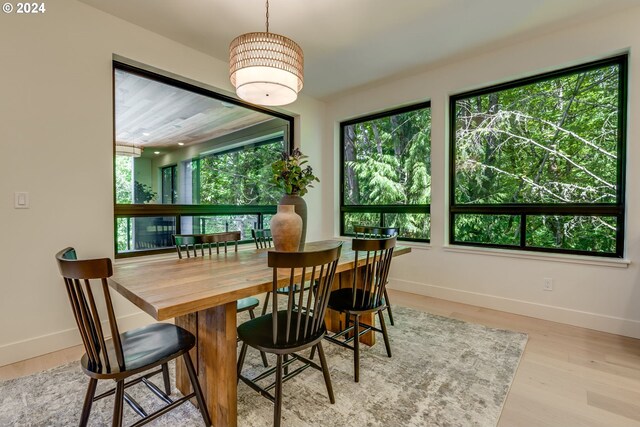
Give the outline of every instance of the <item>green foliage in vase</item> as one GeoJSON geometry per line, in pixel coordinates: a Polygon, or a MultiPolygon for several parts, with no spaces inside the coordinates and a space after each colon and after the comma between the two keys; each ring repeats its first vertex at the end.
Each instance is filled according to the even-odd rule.
{"type": "Polygon", "coordinates": [[[273,174],[272,182],[278,187],[282,189],[286,194],[290,195],[295,194],[303,196],[308,192],[307,188],[313,188],[312,182],[319,182],[319,180],[313,173],[312,167],[306,163],[308,156],[303,155],[299,149],[295,148],[291,154],[283,152],[280,159],[273,162],[271,166],[273,174]]]}

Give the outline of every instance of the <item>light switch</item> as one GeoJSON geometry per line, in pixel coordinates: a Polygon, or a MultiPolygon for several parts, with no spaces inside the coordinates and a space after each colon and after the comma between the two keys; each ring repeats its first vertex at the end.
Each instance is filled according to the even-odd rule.
{"type": "Polygon", "coordinates": [[[29,197],[28,192],[15,192],[14,195],[14,207],[17,209],[28,209],[29,207],[29,197]]]}

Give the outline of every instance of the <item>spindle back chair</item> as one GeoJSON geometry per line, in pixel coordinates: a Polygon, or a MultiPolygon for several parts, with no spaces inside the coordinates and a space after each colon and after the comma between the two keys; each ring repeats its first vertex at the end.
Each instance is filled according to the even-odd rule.
{"type": "Polygon", "coordinates": [[[331,403],[335,402],[330,377],[322,344],[322,339],[326,333],[324,318],[331,292],[342,245],[342,241],[333,247],[325,250],[309,252],[285,252],[269,251],[268,256],[268,266],[273,269],[272,290],[272,312],[238,326],[238,334],[243,343],[238,362],[238,378],[275,404],[274,417],[274,426],[280,426],[282,398],[282,384],[311,366],[322,372],[331,403]],[[246,351],[248,346],[276,355],[277,359],[276,366],[253,378],[245,377],[242,372],[246,351]],[[296,353],[311,348],[318,351],[320,358],[320,366],[308,358],[296,353]],[[275,373],[275,381],[267,386],[261,386],[257,383],[275,373]],[[303,363],[289,374],[289,365],[297,361],[303,363]],[[285,284],[289,292],[283,296],[278,291],[285,284]],[[305,282],[315,284],[312,286],[305,286],[305,282]],[[271,394],[270,390],[275,388],[275,394],[271,394]]]}
{"type": "MultiPolygon", "coordinates": [[[[188,258],[190,257],[190,247],[193,252],[193,257],[198,257],[197,245],[200,245],[201,256],[204,256],[204,246],[207,245],[209,250],[209,256],[212,256],[211,245],[215,243],[216,247],[216,254],[220,253],[219,243],[224,243],[224,250],[227,254],[227,242],[235,242],[234,248],[236,253],[238,250],[238,242],[241,238],[241,233],[238,231],[226,232],[207,234],[194,234],[174,235],[174,240],[179,258],[182,259],[181,246],[185,246],[185,250],[188,258]]],[[[237,301],[236,305],[237,313],[248,312],[251,319],[255,318],[255,310],[258,306],[260,302],[256,297],[246,297],[237,301]]],[[[268,361],[264,352],[260,352],[263,364],[266,368],[268,365],[268,361]]]]}
{"type": "Polygon", "coordinates": [[[192,398],[196,398],[200,406],[201,414],[206,425],[210,425],[210,420],[194,368],[188,352],[195,346],[195,337],[187,331],[172,324],[158,323],[122,333],[119,332],[107,281],[113,274],[112,262],[109,258],[78,260],[74,248],[67,248],[55,254],[60,272],[64,279],[66,290],[81,338],[86,352],[81,361],[82,368],[90,378],[79,425],[87,426],[93,401],[115,394],[113,426],[122,426],[123,402],[125,401],[143,418],[134,425],[144,425],[192,398]],[[186,396],[174,401],[168,396],[171,392],[167,362],[181,356],[184,360],[194,392],[186,396]],[[168,404],[150,415],[124,389],[140,382],[144,383],[151,391],[168,404]],[[105,301],[109,331],[112,338],[106,339],[92,286],[98,286],[105,301]],[[116,388],[95,396],[97,380],[110,379],[116,381],[116,388]],[[163,374],[165,392],[148,379],[159,373],[163,374]],[[159,367],[159,369],[127,382],[125,380],[134,375],[159,367]]]}
{"type": "Polygon", "coordinates": [[[266,249],[272,247],[272,235],[270,229],[252,229],[252,236],[254,240],[257,249],[266,249]]]}
{"type": "MultiPolygon", "coordinates": [[[[395,227],[381,227],[377,226],[355,225],[352,227],[357,238],[381,238],[395,236],[399,236],[399,228],[395,227]]],[[[389,317],[389,322],[393,327],[395,325],[390,301],[388,295],[387,291],[385,288],[384,295],[387,307],[386,310],[389,317]]]]}
{"type": "Polygon", "coordinates": [[[393,253],[396,243],[396,236],[378,239],[352,239],[352,248],[355,252],[355,266],[362,265],[354,272],[352,281],[350,285],[332,292],[329,301],[328,308],[346,314],[345,329],[325,338],[331,342],[350,349],[354,351],[354,381],[359,383],[359,361],[360,357],[359,344],[359,337],[370,331],[379,332],[383,334],[387,355],[391,358],[391,350],[384,318],[382,312],[386,307],[384,295],[393,253]],[[360,316],[369,313],[378,313],[380,328],[371,325],[361,324],[360,316]],[[352,317],[354,322],[353,326],[350,326],[352,317]]]}

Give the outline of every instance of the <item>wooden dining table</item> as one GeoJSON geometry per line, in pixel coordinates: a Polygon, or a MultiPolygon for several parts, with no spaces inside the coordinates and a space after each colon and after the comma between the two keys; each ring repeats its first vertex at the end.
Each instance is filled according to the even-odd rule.
{"type": "MultiPolygon", "coordinates": [[[[237,423],[237,384],[236,361],[237,356],[236,303],[239,299],[264,293],[272,289],[273,270],[267,266],[267,249],[252,249],[180,259],[174,254],[168,254],[122,259],[115,262],[113,275],[109,280],[110,286],[141,309],[159,321],[174,319],[176,324],[190,331],[196,338],[196,346],[191,352],[213,425],[236,427],[237,423]]],[[[334,287],[347,282],[357,268],[350,242],[345,242],[338,265],[334,287]]],[[[183,361],[176,363],[176,386],[184,395],[192,391],[183,361]]],[[[336,240],[306,243],[305,251],[321,250],[336,245],[336,240]]],[[[411,252],[409,247],[398,246],[394,251],[394,257],[411,252]]],[[[327,315],[329,329],[337,319],[327,315]]],[[[282,287],[288,283],[288,277],[283,276],[282,287]]],[[[367,342],[371,344],[373,340],[370,336],[367,342]]],[[[359,260],[358,265],[362,265],[363,261],[359,260]]]]}

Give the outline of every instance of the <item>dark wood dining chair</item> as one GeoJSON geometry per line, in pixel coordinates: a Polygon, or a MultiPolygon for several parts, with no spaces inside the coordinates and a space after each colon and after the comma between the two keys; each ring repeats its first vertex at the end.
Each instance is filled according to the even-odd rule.
{"type": "Polygon", "coordinates": [[[273,269],[272,290],[273,312],[241,324],[238,328],[238,334],[243,343],[238,362],[238,381],[242,380],[246,384],[274,403],[274,426],[281,426],[282,388],[283,383],[310,367],[320,370],[323,374],[330,402],[335,403],[331,381],[324,352],[322,346],[322,340],[326,332],[324,318],[342,246],[342,242],[326,250],[307,252],[268,252],[268,266],[273,269]],[[275,354],[277,358],[276,366],[253,378],[247,378],[242,373],[246,352],[249,346],[265,352],[275,354]],[[297,353],[309,348],[317,350],[320,358],[320,366],[308,358],[297,353]],[[277,291],[285,283],[290,291],[281,305],[278,299],[280,295],[277,291]],[[275,381],[268,385],[262,386],[257,383],[268,378],[275,373],[275,381]],[[295,362],[302,362],[301,366],[289,373],[289,366],[295,362]],[[314,287],[302,286],[305,281],[316,283],[314,287]],[[293,292],[295,284],[301,291],[293,292]],[[274,394],[269,393],[274,388],[274,394]]]}
{"type": "Polygon", "coordinates": [[[270,229],[252,229],[252,236],[254,240],[257,249],[266,249],[272,247],[272,235],[270,229]]]}
{"type": "Polygon", "coordinates": [[[199,248],[202,256],[204,256],[204,248],[207,247],[210,257],[212,254],[212,245],[215,245],[216,250],[216,254],[220,254],[220,245],[222,244],[224,248],[224,252],[228,253],[228,243],[234,243],[236,253],[238,249],[238,243],[241,239],[241,235],[240,231],[232,231],[226,232],[203,234],[174,234],[173,238],[179,258],[182,259],[184,250],[188,259],[192,255],[196,258],[199,248]]]}
{"type": "Polygon", "coordinates": [[[93,402],[115,393],[115,399],[112,426],[122,426],[123,406],[125,400],[136,413],[143,418],[134,424],[135,427],[148,423],[180,405],[195,397],[198,403],[203,420],[207,426],[211,424],[196,373],[188,352],[195,346],[195,337],[189,332],[173,324],[159,323],[121,333],[119,331],[110,296],[107,280],[113,272],[110,258],[78,260],[74,248],[66,248],[56,254],[56,258],[61,274],[64,279],[69,300],[86,352],[81,361],[82,368],[90,378],[85,398],[79,425],[87,426],[93,402]],[[171,390],[167,362],[182,356],[194,391],[190,394],[174,401],[169,397],[171,390]],[[128,387],[143,382],[151,391],[168,405],[150,414],[125,391],[128,387]],[[109,328],[112,337],[106,340],[92,287],[92,281],[102,291],[106,305],[109,328]],[[115,388],[95,396],[96,388],[98,380],[113,380],[117,383],[115,388]],[[164,391],[150,381],[151,376],[162,374],[164,382],[164,391]],[[153,370],[128,382],[130,376],[153,370]]]}
{"type": "MultiPolygon", "coordinates": [[[[187,257],[190,257],[190,251],[192,251],[193,257],[197,257],[198,252],[197,248],[199,245],[201,255],[204,256],[204,245],[208,245],[209,249],[209,255],[212,256],[211,245],[215,243],[216,247],[216,254],[220,254],[219,245],[223,242],[225,254],[227,251],[228,243],[233,242],[235,247],[235,253],[238,249],[238,245],[241,235],[239,231],[232,232],[228,232],[205,234],[177,234],[173,236],[179,258],[182,259],[182,251],[186,251],[187,257]]],[[[260,301],[254,297],[248,297],[238,300],[236,305],[237,313],[248,311],[251,320],[255,318],[255,310],[259,305],[260,301]]],[[[261,352],[262,361],[265,367],[269,366],[265,353],[261,352]]]]}
{"type": "Polygon", "coordinates": [[[223,244],[225,253],[229,252],[228,251],[228,244],[233,242],[235,252],[239,251],[238,250],[238,244],[241,239],[241,235],[240,231],[232,231],[228,232],[224,232],[204,234],[201,235],[202,242],[208,246],[209,250],[209,255],[212,254],[211,250],[211,246],[215,243],[216,250],[216,254],[220,254],[220,244],[223,244]]]}
{"type": "MultiPolygon", "coordinates": [[[[399,236],[399,228],[395,227],[380,227],[376,226],[354,225],[353,228],[357,238],[379,238],[395,236],[399,236]]],[[[386,287],[384,291],[384,296],[387,308],[387,313],[389,317],[389,321],[392,326],[395,326],[391,305],[386,287]]]]}
{"type": "Polygon", "coordinates": [[[355,252],[355,265],[364,264],[353,275],[351,286],[346,286],[332,292],[329,299],[328,308],[346,314],[345,329],[334,334],[324,337],[329,341],[354,351],[354,381],[359,383],[359,362],[360,358],[359,343],[359,337],[368,332],[373,331],[382,333],[388,357],[392,356],[386,327],[382,311],[386,308],[384,294],[393,253],[396,243],[396,236],[380,239],[352,239],[352,248],[355,252]],[[377,313],[380,323],[380,329],[360,322],[360,316],[370,313],[377,313]],[[353,325],[350,324],[353,317],[353,325]]]}
{"type": "MultiPolygon", "coordinates": [[[[252,229],[252,236],[256,245],[256,249],[268,249],[272,247],[272,237],[271,230],[267,229],[252,229]]],[[[267,293],[265,299],[262,311],[262,315],[266,314],[268,308],[270,297],[270,293],[267,293]]],[[[282,295],[286,295],[290,292],[288,288],[282,288],[277,290],[278,293],[282,295]]],[[[297,287],[293,292],[298,292],[297,287]]]]}
{"type": "Polygon", "coordinates": [[[176,234],[172,236],[176,247],[177,253],[180,259],[184,258],[183,257],[183,252],[186,254],[187,258],[191,258],[191,253],[192,251],[195,258],[197,255],[198,246],[200,247],[201,255],[204,256],[204,244],[201,235],[180,234],[176,234]]]}

